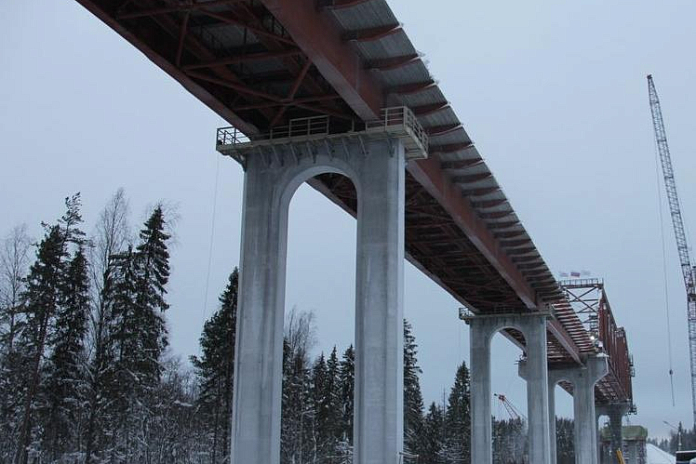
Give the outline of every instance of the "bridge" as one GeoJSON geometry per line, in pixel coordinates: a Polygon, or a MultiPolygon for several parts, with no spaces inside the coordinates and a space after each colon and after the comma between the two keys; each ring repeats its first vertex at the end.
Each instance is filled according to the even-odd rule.
{"type": "Polygon", "coordinates": [[[218,130],[217,150],[239,162],[245,171],[244,215],[234,404],[232,462],[236,464],[273,464],[279,461],[281,369],[288,203],[297,187],[306,181],[358,220],[354,463],[359,464],[397,464],[402,458],[402,369],[403,261],[407,259],[462,304],[461,317],[471,328],[472,463],[492,463],[490,338],[499,331],[524,351],[519,373],[527,380],[530,463],[555,463],[554,387],[558,383],[575,396],[576,462],[597,463],[597,414],[608,414],[614,430],[620,430],[622,416],[632,407],[631,369],[625,332],[616,325],[601,282],[557,282],[496,180],[385,0],[76,0],[233,126],[218,130]],[[596,302],[588,301],[583,285],[601,294],[596,302]]]}

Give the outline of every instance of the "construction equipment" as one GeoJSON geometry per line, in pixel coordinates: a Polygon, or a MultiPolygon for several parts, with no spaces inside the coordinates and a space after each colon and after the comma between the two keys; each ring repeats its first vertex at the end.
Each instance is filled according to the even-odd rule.
{"type": "Polygon", "coordinates": [[[663,174],[672,221],[676,239],[681,268],[687,295],[687,309],[692,393],[692,408],[694,421],[696,425],[696,297],[695,270],[690,258],[685,229],[675,182],[674,174],[660,103],[652,77],[652,75],[647,76],[651,110],[657,147],[663,174]]]}
{"type": "Polygon", "coordinates": [[[619,464],[626,464],[626,463],[623,456],[622,450],[618,449],[619,450],[616,450],[617,459],[619,464]]]}
{"type": "Polygon", "coordinates": [[[501,403],[509,415],[512,420],[520,420],[524,422],[527,420],[526,416],[519,411],[506,397],[505,395],[501,394],[493,394],[501,403]]]}

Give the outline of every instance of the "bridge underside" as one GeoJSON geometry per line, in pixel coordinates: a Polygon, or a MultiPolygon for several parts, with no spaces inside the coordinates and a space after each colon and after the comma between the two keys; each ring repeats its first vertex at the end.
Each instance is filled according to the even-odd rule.
{"type": "MultiPolygon", "coordinates": [[[[332,133],[348,132],[356,122],[377,118],[382,107],[399,105],[411,108],[430,138],[429,159],[409,162],[405,172],[405,246],[408,259],[461,303],[479,314],[528,312],[548,304],[553,304],[556,317],[547,324],[549,363],[555,366],[577,365],[595,350],[582,324],[571,308],[564,305],[565,297],[495,179],[435,81],[384,0],[318,0],[314,9],[308,3],[289,0],[213,0],[203,1],[123,0],[77,0],[219,115],[251,137],[287,124],[292,119],[317,115],[330,115],[332,133]]],[[[356,195],[351,183],[341,176],[324,173],[309,182],[351,214],[356,215],[356,195]]],[[[609,383],[597,392],[603,399],[622,395],[609,383]]],[[[524,348],[524,338],[516,330],[507,330],[506,336],[524,348]]]]}

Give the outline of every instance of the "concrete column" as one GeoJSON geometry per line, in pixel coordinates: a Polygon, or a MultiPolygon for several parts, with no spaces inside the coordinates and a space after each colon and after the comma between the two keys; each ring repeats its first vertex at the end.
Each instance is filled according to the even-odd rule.
{"type": "MultiPolygon", "coordinates": [[[[556,425],[555,402],[556,397],[555,392],[555,388],[560,379],[555,376],[553,371],[548,371],[548,393],[549,415],[549,434],[550,456],[550,464],[557,464],[557,432],[556,425]]],[[[522,371],[523,367],[520,367],[520,371],[522,371]]]]}
{"type": "MultiPolygon", "coordinates": [[[[585,366],[575,368],[557,369],[549,371],[549,390],[559,382],[565,380],[573,383],[574,417],[575,459],[577,464],[597,464],[599,451],[598,442],[597,419],[594,400],[594,385],[609,372],[606,357],[602,355],[586,359],[585,366]]],[[[528,376],[526,365],[520,364],[520,374],[524,379],[528,376]]],[[[555,441],[555,430],[551,432],[552,451],[555,455],[556,450],[555,441]]],[[[549,403],[552,404],[553,393],[549,393],[549,403]]],[[[550,429],[555,429],[555,417],[553,423],[550,429]]],[[[552,455],[552,462],[556,462],[556,457],[552,455]]]]}
{"type": "Polygon", "coordinates": [[[610,462],[614,463],[618,462],[616,456],[616,450],[623,449],[622,424],[623,416],[629,412],[630,406],[623,403],[617,403],[615,404],[603,405],[601,408],[601,414],[609,416],[610,442],[610,448],[611,458],[610,462]]]}
{"type": "Polygon", "coordinates": [[[491,402],[491,373],[490,346],[492,334],[486,320],[473,318],[469,323],[471,327],[470,334],[470,362],[471,374],[470,381],[471,415],[471,464],[492,464],[492,425],[491,402]]]}
{"type": "Polygon", "coordinates": [[[248,159],[245,177],[239,295],[234,384],[234,399],[232,429],[232,463],[237,464],[278,464],[280,456],[280,438],[284,305],[286,257],[287,223],[282,210],[276,185],[277,177],[272,169],[266,169],[262,157],[252,156],[248,159]]]}
{"type": "Polygon", "coordinates": [[[232,464],[278,464],[280,459],[281,403],[285,278],[287,247],[287,218],[290,200],[295,191],[303,182],[316,175],[327,172],[343,173],[351,178],[356,186],[358,195],[356,306],[356,350],[354,440],[354,464],[398,464],[403,447],[403,297],[405,156],[402,142],[397,139],[347,137],[343,141],[327,140],[322,143],[300,143],[296,146],[259,147],[246,156],[240,285],[235,364],[234,407],[232,422],[232,464]]]}
{"type": "Polygon", "coordinates": [[[594,389],[596,383],[607,374],[608,370],[607,360],[605,356],[598,356],[585,360],[586,368],[576,370],[572,379],[574,387],[574,413],[575,455],[576,463],[584,463],[597,464],[599,451],[594,389]]]}
{"type": "Polygon", "coordinates": [[[521,331],[525,338],[527,359],[524,363],[524,370],[528,380],[527,392],[529,427],[529,462],[536,464],[550,464],[548,385],[546,340],[546,314],[535,313],[493,316],[473,316],[465,319],[470,326],[471,400],[472,427],[471,436],[471,462],[477,464],[492,464],[491,374],[490,349],[491,340],[495,333],[506,328],[514,328],[521,331]]]}
{"type": "Polygon", "coordinates": [[[529,463],[550,464],[550,442],[548,388],[547,347],[546,316],[541,316],[526,318],[524,327],[527,328],[524,332],[526,346],[527,388],[527,396],[529,427],[529,463]]]}
{"type": "Polygon", "coordinates": [[[371,143],[361,172],[358,211],[356,326],[355,418],[354,433],[354,464],[398,464],[403,447],[403,297],[405,172],[403,145],[399,142],[392,143],[371,143]]]}

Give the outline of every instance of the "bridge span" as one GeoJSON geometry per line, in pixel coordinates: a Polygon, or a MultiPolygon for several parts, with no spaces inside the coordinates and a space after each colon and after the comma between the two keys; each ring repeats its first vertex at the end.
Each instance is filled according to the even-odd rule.
{"type": "Polygon", "coordinates": [[[402,372],[403,260],[407,259],[454,297],[464,307],[461,316],[471,327],[472,463],[491,464],[490,338],[499,330],[526,353],[519,372],[528,382],[530,462],[546,464],[556,461],[552,388],[559,383],[575,397],[577,463],[597,463],[597,413],[609,414],[615,428],[632,405],[630,357],[625,332],[616,325],[601,281],[557,282],[482,157],[385,0],[76,0],[232,125],[218,131],[217,150],[237,160],[245,170],[244,213],[232,452],[234,464],[273,464],[279,461],[281,367],[288,203],[298,185],[306,181],[358,220],[354,463],[359,464],[398,464],[402,458],[402,372]],[[582,285],[600,293],[597,302],[589,302],[582,285]]]}

